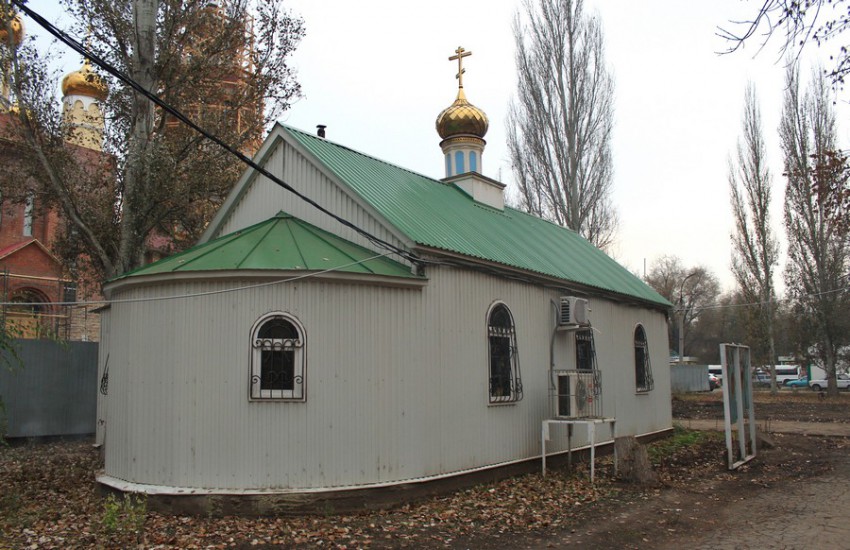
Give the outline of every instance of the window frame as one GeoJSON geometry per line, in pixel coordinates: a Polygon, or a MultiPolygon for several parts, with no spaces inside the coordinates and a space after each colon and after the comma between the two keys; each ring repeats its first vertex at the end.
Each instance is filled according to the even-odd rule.
{"type": "Polygon", "coordinates": [[[305,328],[296,317],[288,313],[280,311],[274,311],[261,316],[252,326],[250,334],[250,356],[248,397],[250,401],[272,402],[305,402],[307,395],[306,389],[307,385],[307,365],[306,356],[307,340],[305,328]],[[292,352],[293,376],[293,389],[262,389],[263,371],[263,351],[271,351],[284,352],[292,352]],[[292,325],[298,334],[298,338],[294,340],[288,338],[278,339],[259,339],[259,333],[266,324],[275,320],[282,320],[292,325]]]}
{"type": "MultiPolygon", "coordinates": [[[[522,400],[523,391],[516,333],[516,324],[511,310],[504,302],[496,301],[489,308],[486,316],[487,338],[487,348],[488,400],[490,405],[513,404],[522,400]],[[494,368],[498,368],[495,360],[500,357],[504,362],[504,344],[507,344],[507,353],[508,361],[507,370],[509,377],[507,381],[508,395],[498,395],[504,391],[493,391],[499,388],[504,389],[505,380],[496,384],[496,379],[504,377],[504,372],[494,376],[494,368]],[[500,326],[492,324],[494,314],[503,308],[507,315],[510,326],[500,326]],[[498,347],[499,349],[494,348],[494,339],[503,340],[498,347]],[[499,351],[503,352],[501,356],[493,355],[499,351]]],[[[501,371],[505,370],[503,365],[501,371]]]]}
{"type": "Polygon", "coordinates": [[[463,151],[455,151],[455,175],[461,174],[466,172],[465,167],[465,156],[463,151]]]}
{"type": "Polygon", "coordinates": [[[594,339],[591,327],[576,330],[574,335],[575,347],[575,367],[577,371],[586,372],[592,372],[597,370],[597,364],[594,339]]]}
{"type": "Polygon", "coordinates": [[[32,237],[33,235],[34,214],[35,208],[35,200],[33,192],[28,192],[25,199],[22,232],[22,236],[27,237],[32,237]]]}
{"type": "Polygon", "coordinates": [[[633,338],[635,385],[636,392],[642,394],[650,392],[654,389],[654,381],[651,368],[651,362],[648,343],[648,339],[645,328],[640,322],[635,327],[632,333],[633,338]],[[642,335],[642,340],[639,339],[639,335],[642,335]]]}

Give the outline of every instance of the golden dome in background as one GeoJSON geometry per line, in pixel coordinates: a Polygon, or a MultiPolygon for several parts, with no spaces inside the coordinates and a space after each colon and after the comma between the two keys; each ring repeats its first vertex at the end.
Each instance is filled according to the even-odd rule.
{"type": "Polygon", "coordinates": [[[86,59],[81,69],[70,73],[63,78],[61,87],[63,96],[74,95],[81,95],[94,98],[102,101],[108,96],[108,87],[104,81],[92,68],[90,61],[86,59]]]}
{"type": "Polygon", "coordinates": [[[460,135],[472,135],[480,138],[484,137],[488,129],[489,123],[487,116],[482,110],[468,102],[461,87],[453,104],[441,112],[436,121],[436,129],[441,138],[445,139],[460,135]]]}
{"type": "MultiPolygon", "coordinates": [[[[11,21],[11,25],[13,36],[13,41],[15,46],[20,45],[23,40],[24,34],[24,30],[23,21],[20,14],[14,14],[11,21]]],[[[8,34],[6,26],[6,15],[0,17],[0,43],[6,43],[8,39],[8,34]]]]}

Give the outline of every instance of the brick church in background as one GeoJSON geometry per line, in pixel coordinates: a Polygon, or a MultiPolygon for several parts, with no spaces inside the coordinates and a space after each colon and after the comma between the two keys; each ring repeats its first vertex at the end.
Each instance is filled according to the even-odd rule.
{"type": "MultiPolygon", "coordinates": [[[[0,298],[5,304],[0,312],[6,327],[15,328],[23,338],[56,337],[66,340],[98,341],[100,336],[100,319],[96,311],[99,305],[66,304],[81,301],[92,302],[101,300],[100,282],[92,277],[71,278],[69,269],[61,262],[53,247],[64,222],[60,209],[39,204],[37,196],[31,194],[24,200],[0,200],[0,298]]],[[[62,81],[62,111],[67,145],[82,164],[94,170],[111,170],[113,157],[102,151],[105,123],[101,105],[109,93],[106,85],[86,59],[81,68],[66,75],[62,81]]],[[[233,63],[222,68],[220,73],[208,75],[215,83],[205,94],[202,104],[191,105],[186,113],[196,121],[211,116],[225,116],[237,132],[255,126],[263,113],[262,99],[236,109],[227,107],[227,99],[245,85],[244,72],[251,71],[250,40],[232,52],[233,63]]],[[[15,159],[15,149],[24,147],[13,131],[17,116],[13,106],[8,112],[0,112],[0,163],[15,159]]],[[[203,10],[201,22],[194,31],[196,41],[203,41],[205,35],[218,32],[217,21],[226,14],[220,3],[210,2],[203,10]]],[[[179,251],[167,235],[153,233],[146,241],[145,264],[179,251]]],[[[15,15],[12,24],[14,43],[20,44],[25,33],[20,15],[15,15]]],[[[262,141],[259,134],[242,146],[242,152],[252,157],[262,141]]],[[[186,131],[170,116],[165,122],[169,132],[186,131]]],[[[9,87],[4,75],[1,92],[9,103],[9,87]]],[[[0,42],[9,39],[4,27],[0,27],[0,42]]],[[[253,31],[246,25],[247,36],[253,31]]]]}
{"type": "MultiPolygon", "coordinates": [[[[39,338],[46,337],[80,341],[95,341],[99,339],[100,324],[95,305],[71,304],[78,301],[101,299],[99,281],[73,279],[53,249],[62,223],[61,211],[52,206],[41,204],[37,195],[30,191],[23,200],[0,200],[0,297],[4,304],[0,310],[5,326],[16,336],[24,338],[39,338]]],[[[91,167],[110,166],[113,160],[101,150],[105,126],[101,105],[108,92],[106,85],[86,61],[80,69],[66,75],[62,82],[63,112],[67,146],[79,160],[91,167]]],[[[18,109],[14,106],[0,113],[0,147],[3,162],[13,162],[24,146],[16,131],[18,109]]],[[[23,38],[23,27],[19,14],[13,21],[14,42],[19,45],[23,38]]],[[[9,104],[9,87],[4,75],[2,94],[9,104]]],[[[0,40],[8,40],[5,30],[0,30],[0,40]]],[[[20,185],[29,185],[25,179],[20,185]]]]}

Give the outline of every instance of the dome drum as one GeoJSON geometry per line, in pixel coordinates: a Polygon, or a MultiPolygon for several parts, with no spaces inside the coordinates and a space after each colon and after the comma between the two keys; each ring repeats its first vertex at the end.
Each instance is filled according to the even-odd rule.
{"type": "Polygon", "coordinates": [[[486,145],[486,141],[476,135],[466,134],[458,134],[442,140],[439,145],[444,151],[450,145],[469,145],[483,148],[486,145]]]}

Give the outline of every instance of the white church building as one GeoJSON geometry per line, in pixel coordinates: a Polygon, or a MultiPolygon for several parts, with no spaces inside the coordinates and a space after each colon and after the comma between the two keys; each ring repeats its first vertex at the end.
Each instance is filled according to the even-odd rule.
{"type": "MultiPolygon", "coordinates": [[[[110,304],[102,313],[101,374],[108,371],[108,391],[100,396],[98,438],[105,451],[105,467],[97,479],[105,488],[163,496],[240,499],[250,503],[226,509],[270,514],[325,495],[374,494],[540,460],[542,421],[554,418],[615,418],[617,435],[653,436],[671,429],[670,383],[667,362],[667,312],[670,304],[641,280],[572,231],[504,205],[504,185],[480,174],[488,122],[484,113],[466,100],[461,80],[457,99],[436,120],[447,177],[437,181],[310,133],[279,124],[270,133],[254,162],[352,224],[405,253],[395,255],[346,223],[325,214],[252,169],[244,174],[196,247],[114,279],[104,289],[110,304]]],[[[565,429],[554,429],[546,453],[566,451],[565,429]]],[[[581,429],[572,435],[572,447],[587,445],[581,429]]]]}

